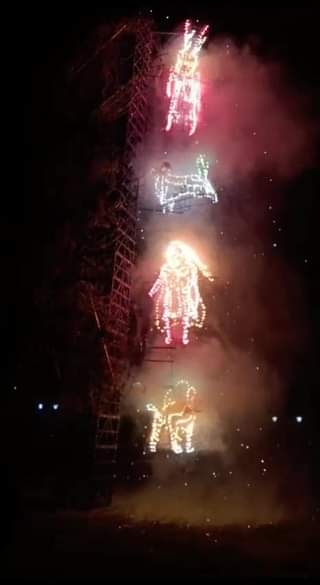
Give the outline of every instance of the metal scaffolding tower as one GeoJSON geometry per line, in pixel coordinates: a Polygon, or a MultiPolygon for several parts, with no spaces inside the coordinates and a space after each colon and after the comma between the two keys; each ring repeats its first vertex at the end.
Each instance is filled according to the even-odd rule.
{"type": "MultiPolygon", "coordinates": [[[[102,341],[106,359],[107,381],[100,393],[98,402],[95,444],[95,478],[103,486],[115,460],[117,451],[120,416],[120,404],[121,394],[127,379],[129,362],[128,357],[128,338],[131,308],[131,296],[132,274],[136,256],[136,237],[139,187],[132,164],[137,154],[137,149],[144,139],[148,126],[150,95],[152,85],[156,40],[151,21],[139,19],[119,28],[119,35],[129,34],[134,35],[135,45],[133,60],[132,75],[129,83],[119,89],[100,105],[97,115],[107,122],[116,118],[127,110],[127,122],[126,143],[118,186],[118,199],[112,214],[115,220],[115,249],[111,289],[108,310],[105,322],[106,340],[102,341]]],[[[101,328],[99,317],[93,306],[98,327],[101,328]]]]}

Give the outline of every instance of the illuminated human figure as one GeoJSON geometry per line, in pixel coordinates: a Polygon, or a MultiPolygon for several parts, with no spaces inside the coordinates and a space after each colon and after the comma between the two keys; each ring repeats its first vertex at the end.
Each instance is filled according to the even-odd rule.
{"type": "Polygon", "coordinates": [[[199,53],[207,37],[208,26],[205,26],[197,35],[195,29],[192,29],[190,20],[186,20],[185,24],[183,40],[183,44],[181,48],[178,52],[175,64],[171,67],[167,84],[166,91],[169,102],[166,130],[168,131],[175,125],[183,126],[190,136],[196,131],[201,105],[201,84],[199,66],[199,53]]]}
{"type": "Polygon", "coordinates": [[[166,430],[169,434],[170,446],[173,452],[179,454],[184,452],[189,453],[194,452],[192,441],[196,417],[195,403],[196,389],[190,385],[188,381],[182,380],[175,385],[175,392],[172,387],[168,389],[164,396],[162,408],[159,409],[151,403],[146,405],[147,410],[153,413],[153,418],[151,431],[149,441],[149,448],[151,452],[156,452],[160,439],[162,430],[166,430]],[[177,399],[176,393],[181,385],[185,387],[185,396],[183,400],[177,399]]]}
{"type": "Polygon", "coordinates": [[[201,296],[198,282],[199,272],[211,282],[213,278],[205,265],[201,261],[191,247],[180,241],[172,241],[168,246],[165,253],[165,262],[162,266],[158,277],[148,294],[152,297],[156,297],[155,308],[155,324],[160,331],[165,333],[165,343],[169,345],[172,341],[172,327],[181,325],[181,340],[184,345],[189,344],[189,329],[193,326],[202,327],[206,316],[206,309],[201,296]]]}
{"type": "Polygon", "coordinates": [[[164,162],[161,166],[159,171],[154,171],[155,183],[155,192],[161,204],[163,212],[173,212],[176,202],[183,199],[196,198],[209,198],[213,204],[218,203],[218,195],[208,177],[209,165],[207,158],[203,155],[199,155],[196,160],[196,172],[192,174],[182,175],[176,175],[172,173],[172,169],[170,163],[164,162]]]}

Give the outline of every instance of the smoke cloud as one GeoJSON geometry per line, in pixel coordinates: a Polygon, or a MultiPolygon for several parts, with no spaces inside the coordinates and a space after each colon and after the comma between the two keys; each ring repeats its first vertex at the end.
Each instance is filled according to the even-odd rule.
{"type": "Polygon", "coordinates": [[[164,346],[162,337],[155,330],[149,331],[145,363],[135,371],[135,383],[129,391],[125,408],[130,412],[143,411],[147,402],[161,405],[165,386],[186,378],[197,388],[199,408],[194,440],[197,450],[221,457],[219,466],[233,463],[238,471],[232,484],[213,488],[207,462],[192,481],[192,487],[188,491],[171,463],[160,457],[154,461],[154,481],[125,503],[120,498],[119,505],[124,505],[140,518],[205,522],[208,515],[216,522],[246,522],[250,516],[260,523],[282,520],[285,512],[277,481],[269,479],[252,497],[243,487],[247,476],[241,468],[229,437],[239,427],[245,427],[247,439],[254,441],[262,425],[275,411],[280,413],[295,360],[305,346],[308,335],[303,304],[303,294],[298,277],[285,263],[278,239],[284,226],[279,225],[278,214],[282,206],[281,190],[284,183],[313,162],[314,127],[308,112],[308,101],[293,90],[281,64],[262,61],[248,46],[239,49],[228,39],[216,39],[203,53],[201,68],[203,84],[203,108],[198,133],[190,140],[164,132],[165,120],[164,82],[168,63],[172,62],[176,41],[164,49],[164,71],[156,85],[154,128],[134,164],[141,181],[140,214],[140,231],[142,250],[136,270],[134,297],[140,321],[137,328],[152,328],[151,304],[147,294],[159,272],[164,251],[170,240],[180,239],[192,246],[214,275],[214,283],[200,280],[201,293],[207,308],[207,319],[203,330],[192,331],[190,346],[183,348],[154,350],[149,347],[164,346]],[[214,206],[206,200],[195,203],[191,211],[181,214],[149,213],[157,206],[151,170],[167,160],[178,175],[193,172],[198,152],[205,152],[211,161],[209,176],[219,195],[219,203],[214,206]],[[157,486],[158,479],[167,481],[166,490],[157,486]],[[225,496],[233,502],[227,507],[225,496]]]}

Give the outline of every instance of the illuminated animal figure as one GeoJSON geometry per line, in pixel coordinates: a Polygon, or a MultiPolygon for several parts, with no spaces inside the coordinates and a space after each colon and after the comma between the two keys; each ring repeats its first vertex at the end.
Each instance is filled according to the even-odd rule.
{"type": "Polygon", "coordinates": [[[171,67],[167,84],[166,91],[169,102],[166,130],[168,131],[175,125],[180,125],[187,131],[190,137],[196,131],[201,105],[201,84],[199,66],[199,54],[204,43],[207,37],[208,26],[205,26],[197,35],[195,29],[192,29],[190,20],[186,20],[185,24],[182,48],[178,51],[175,65],[171,67]]]}
{"type": "Polygon", "coordinates": [[[155,179],[155,193],[159,200],[164,213],[168,211],[173,213],[176,202],[180,200],[187,200],[191,198],[205,198],[210,199],[213,204],[218,203],[218,195],[208,177],[209,165],[207,158],[203,155],[199,155],[196,160],[196,171],[194,174],[182,175],[173,175],[170,163],[164,162],[161,166],[159,171],[153,171],[155,179]]]}
{"type": "Polygon", "coordinates": [[[194,402],[196,394],[196,389],[190,385],[188,381],[182,380],[176,384],[176,391],[182,385],[186,388],[184,400],[180,400],[175,397],[171,387],[165,394],[162,407],[163,408],[159,409],[151,403],[146,405],[147,410],[153,413],[153,418],[151,431],[149,441],[149,448],[151,452],[156,452],[160,439],[162,430],[168,430],[171,450],[177,454],[185,452],[190,453],[194,451],[192,441],[196,416],[196,412],[194,402]]]}
{"type": "Polygon", "coordinates": [[[169,345],[172,341],[172,327],[181,325],[181,340],[184,345],[189,344],[189,329],[193,326],[202,327],[206,316],[206,309],[199,290],[198,278],[199,272],[210,281],[214,280],[207,268],[201,261],[191,247],[180,241],[172,241],[168,246],[165,255],[166,261],[162,266],[158,277],[148,294],[152,297],[156,297],[155,310],[155,324],[160,331],[165,333],[165,343],[169,345]]]}

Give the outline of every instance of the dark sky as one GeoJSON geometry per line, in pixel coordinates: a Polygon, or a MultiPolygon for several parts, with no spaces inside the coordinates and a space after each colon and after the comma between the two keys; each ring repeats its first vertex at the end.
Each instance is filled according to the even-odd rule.
{"type": "MultiPolygon", "coordinates": [[[[119,9],[107,7],[107,3],[57,3],[38,5],[36,10],[28,8],[23,16],[25,27],[24,53],[25,59],[25,146],[26,192],[28,200],[32,196],[35,159],[29,154],[35,150],[42,150],[44,137],[43,126],[46,121],[42,108],[34,108],[35,99],[49,99],[50,89],[48,79],[62,71],[70,57],[76,53],[96,25],[134,15],[140,10],[147,14],[151,8],[159,30],[171,30],[187,17],[194,17],[210,23],[214,34],[229,35],[240,42],[248,38],[264,54],[285,61],[289,74],[298,88],[312,97],[315,111],[319,103],[318,20],[316,13],[316,2],[292,3],[273,1],[266,2],[228,1],[176,3],[169,3],[146,4],[141,9],[141,4],[130,2],[130,9],[125,9],[123,3],[119,9]]],[[[319,320],[316,264],[318,243],[317,230],[319,205],[317,195],[319,184],[319,173],[313,168],[291,185],[292,192],[302,190],[310,195],[299,201],[294,197],[295,204],[288,211],[290,228],[288,232],[285,248],[289,261],[297,266],[303,277],[307,293],[309,316],[313,324],[314,340],[319,339],[319,320]],[[306,267],[301,264],[305,256],[311,260],[306,267]]],[[[42,243],[33,241],[33,222],[39,221],[39,216],[33,220],[28,213],[24,233],[28,233],[30,249],[33,253],[42,243]]],[[[306,368],[315,385],[315,371],[306,358],[306,366],[302,365],[300,385],[306,368]]],[[[20,235],[17,242],[19,260],[23,249],[23,262],[25,262],[25,242],[20,235]]],[[[32,283],[24,283],[27,287],[32,289],[32,283]]]]}
{"type": "Polygon", "coordinates": [[[316,78],[317,44],[317,31],[316,1],[308,0],[303,3],[290,3],[274,1],[262,2],[228,0],[211,2],[176,2],[146,3],[130,2],[127,9],[122,2],[118,9],[104,3],[73,3],[42,5],[33,10],[29,6],[24,15],[25,33],[25,50],[31,52],[31,66],[45,62],[54,55],[59,59],[65,50],[73,50],[97,23],[115,21],[125,16],[132,16],[138,13],[147,14],[152,10],[152,15],[156,21],[159,30],[169,30],[189,16],[209,22],[215,34],[224,33],[240,37],[259,37],[265,41],[269,49],[287,55],[289,61],[293,61],[297,70],[302,69],[298,74],[312,82],[316,78]]]}

